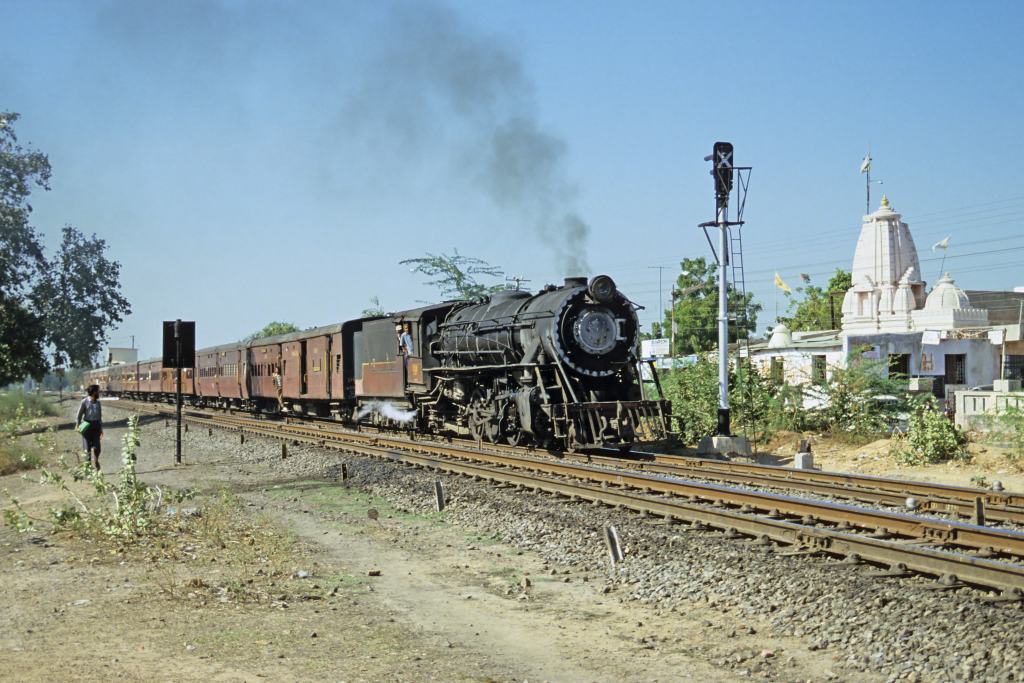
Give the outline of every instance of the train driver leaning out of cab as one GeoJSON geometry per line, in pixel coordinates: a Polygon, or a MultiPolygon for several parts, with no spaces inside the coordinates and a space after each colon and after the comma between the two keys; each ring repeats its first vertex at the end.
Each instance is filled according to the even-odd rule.
{"type": "Polygon", "coordinates": [[[396,333],[398,340],[398,353],[407,359],[412,356],[414,352],[411,331],[411,324],[405,323],[404,328],[402,324],[396,324],[396,333]]]}

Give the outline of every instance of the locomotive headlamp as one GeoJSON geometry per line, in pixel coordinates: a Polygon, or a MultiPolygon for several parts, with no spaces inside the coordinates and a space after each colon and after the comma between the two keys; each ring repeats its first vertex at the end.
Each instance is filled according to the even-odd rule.
{"type": "Polygon", "coordinates": [[[616,290],[615,284],[611,277],[604,275],[598,275],[591,279],[588,289],[590,296],[595,300],[602,303],[611,303],[616,290]]]}
{"type": "Polygon", "coordinates": [[[577,344],[587,353],[593,355],[604,355],[615,348],[618,337],[618,323],[613,313],[605,308],[589,308],[583,311],[576,320],[573,326],[573,335],[577,344]]]}

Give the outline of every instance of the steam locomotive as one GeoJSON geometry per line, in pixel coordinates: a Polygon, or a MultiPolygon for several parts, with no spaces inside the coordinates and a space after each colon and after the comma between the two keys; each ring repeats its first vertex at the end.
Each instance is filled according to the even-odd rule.
{"type": "MultiPolygon", "coordinates": [[[[611,277],[600,275],[591,279],[567,278],[562,286],[548,285],[536,294],[515,290],[502,291],[478,301],[451,301],[379,317],[363,318],[289,334],[197,350],[195,367],[182,372],[182,393],[187,404],[332,418],[345,423],[364,422],[516,445],[530,443],[539,447],[568,450],[612,446],[626,450],[639,440],[662,440],[668,437],[670,406],[661,396],[644,398],[637,355],[639,327],[634,305],[616,287],[611,277]]],[[[150,400],[174,401],[174,371],[162,368],[159,359],[91,370],[86,379],[107,394],[150,400]]]]}

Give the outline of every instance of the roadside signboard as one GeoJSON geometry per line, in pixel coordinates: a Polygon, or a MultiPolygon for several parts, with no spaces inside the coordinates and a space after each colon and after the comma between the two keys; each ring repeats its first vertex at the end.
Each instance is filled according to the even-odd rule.
{"type": "Polygon", "coordinates": [[[670,340],[666,338],[656,338],[656,339],[641,340],[641,356],[644,358],[665,357],[670,354],[670,340]]]}

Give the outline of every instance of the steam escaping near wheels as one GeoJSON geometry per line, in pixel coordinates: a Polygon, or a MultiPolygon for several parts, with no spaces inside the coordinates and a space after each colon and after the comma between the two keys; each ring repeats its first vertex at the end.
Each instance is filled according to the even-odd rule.
{"type": "Polygon", "coordinates": [[[382,417],[404,424],[411,422],[417,415],[417,410],[403,410],[397,407],[390,402],[386,401],[371,401],[360,407],[355,419],[360,420],[372,413],[376,413],[382,417]]]}

